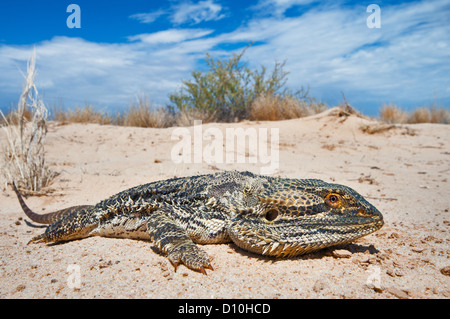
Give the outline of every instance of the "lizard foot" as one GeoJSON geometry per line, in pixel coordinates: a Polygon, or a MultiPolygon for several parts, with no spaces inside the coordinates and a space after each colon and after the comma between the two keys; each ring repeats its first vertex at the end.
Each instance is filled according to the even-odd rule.
{"type": "Polygon", "coordinates": [[[210,263],[210,259],[206,252],[195,244],[191,243],[192,244],[187,244],[181,245],[173,249],[168,255],[170,261],[174,267],[176,271],[179,264],[183,264],[189,268],[194,270],[199,271],[206,275],[206,269],[214,270],[210,263]]]}
{"type": "Polygon", "coordinates": [[[49,242],[49,241],[45,233],[42,233],[44,234],[38,235],[36,236],[31,239],[27,244],[34,243],[42,243],[49,242]]]}

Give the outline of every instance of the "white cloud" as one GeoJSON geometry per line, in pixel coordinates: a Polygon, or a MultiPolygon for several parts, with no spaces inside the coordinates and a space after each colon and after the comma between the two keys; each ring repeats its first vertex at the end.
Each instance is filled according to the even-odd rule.
{"type": "Polygon", "coordinates": [[[189,1],[187,2],[181,2],[172,4],[168,9],[159,9],[159,10],[147,13],[139,13],[129,16],[129,18],[137,20],[142,23],[152,23],[162,16],[166,15],[171,22],[176,25],[187,24],[193,25],[208,21],[216,21],[225,18],[224,9],[221,5],[214,2],[214,0],[205,0],[194,3],[189,1]]]}
{"type": "MultiPolygon", "coordinates": [[[[190,71],[194,69],[199,55],[186,56],[182,51],[172,50],[170,54],[163,54],[152,45],[143,42],[115,44],[96,43],[77,38],[56,37],[52,39],[36,44],[37,75],[36,82],[39,90],[44,96],[44,101],[49,105],[57,103],[62,99],[63,103],[69,106],[90,103],[100,107],[121,107],[125,106],[135,99],[136,95],[144,93],[148,95],[155,104],[163,104],[167,102],[167,95],[175,90],[181,84],[180,80],[189,76],[190,71]]],[[[19,70],[26,71],[26,62],[32,51],[32,46],[0,46],[0,64],[2,71],[0,78],[0,85],[3,96],[19,96],[22,84],[24,80],[19,70]]]]}
{"type": "Polygon", "coordinates": [[[306,5],[316,1],[314,0],[260,0],[253,8],[253,9],[266,14],[273,16],[282,16],[286,10],[295,6],[306,5]]]}
{"type": "Polygon", "coordinates": [[[133,36],[128,37],[129,41],[134,41],[138,40],[142,42],[150,44],[165,43],[176,43],[185,41],[191,39],[200,38],[210,34],[214,31],[213,30],[201,29],[171,29],[167,30],[161,31],[155,33],[141,34],[133,36]]]}
{"type": "Polygon", "coordinates": [[[160,17],[168,13],[164,10],[158,10],[153,12],[147,13],[139,13],[131,15],[129,18],[137,20],[142,23],[151,23],[158,19],[160,17]]]}
{"type": "Polygon", "coordinates": [[[220,4],[216,4],[213,0],[207,0],[203,1],[199,1],[198,3],[184,2],[178,4],[173,6],[174,11],[171,17],[171,21],[176,24],[182,24],[186,23],[197,24],[204,21],[219,20],[225,17],[224,13],[221,13],[223,8],[220,4]]]}

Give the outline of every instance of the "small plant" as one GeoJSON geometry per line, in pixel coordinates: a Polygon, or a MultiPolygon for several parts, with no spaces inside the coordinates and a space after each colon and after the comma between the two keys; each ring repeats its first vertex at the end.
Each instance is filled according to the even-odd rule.
{"type": "Polygon", "coordinates": [[[445,109],[434,106],[428,107],[422,107],[418,108],[411,113],[408,117],[408,123],[431,123],[450,124],[450,111],[445,109]]]}
{"type": "Polygon", "coordinates": [[[96,110],[94,106],[87,104],[82,108],[78,107],[72,110],[64,110],[62,106],[53,107],[53,119],[63,124],[70,123],[94,123],[104,125],[131,126],[138,127],[149,127],[158,128],[169,127],[175,123],[174,116],[167,107],[162,107],[155,109],[151,107],[149,99],[145,96],[142,96],[137,98],[137,103],[130,104],[127,109],[120,113],[112,114],[96,110]]]}
{"type": "Polygon", "coordinates": [[[289,95],[285,96],[266,95],[262,95],[252,102],[249,116],[251,120],[273,121],[290,119],[303,117],[322,112],[327,108],[323,103],[317,103],[312,100],[308,102],[289,95]]]}
{"type": "Polygon", "coordinates": [[[72,110],[64,111],[61,106],[53,108],[53,116],[54,120],[63,123],[93,123],[105,125],[110,124],[120,124],[121,119],[120,115],[115,116],[102,112],[98,111],[91,105],[85,103],[84,107],[76,107],[72,110]]]}
{"type": "Polygon", "coordinates": [[[266,69],[263,65],[260,70],[251,70],[240,60],[248,47],[238,54],[234,54],[229,60],[214,59],[208,53],[205,60],[209,68],[206,72],[192,71],[193,80],[183,82],[183,87],[177,92],[168,97],[173,104],[172,108],[179,112],[185,112],[189,115],[203,113],[202,118],[213,118],[221,122],[231,122],[250,118],[251,108],[254,101],[263,96],[286,96],[306,98],[307,94],[303,89],[293,94],[285,88],[288,72],[283,70],[285,63],[276,63],[272,72],[268,75],[266,69]]]}
{"type": "Polygon", "coordinates": [[[157,109],[151,108],[149,99],[144,96],[138,98],[138,104],[132,104],[124,115],[123,125],[126,126],[145,127],[162,128],[171,126],[174,122],[174,118],[167,108],[161,107],[157,109]]]}
{"type": "Polygon", "coordinates": [[[389,124],[397,124],[406,123],[406,121],[408,116],[406,112],[402,110],[394,104],[391,104],[387,105],[383,105],[381,109],[380,110],[380,116],[381,120],[389,124]]]}
{"type": "Polygon", "coordinates": [[[43,102],[38,96],[38,91],[34,83],[34,79],[36,74],[35,67],[35,52],[34,50],[32,56],[27,65],[27,72],[25,84],[19,100],[17,110],[10,112],[7,117],[0,111],[2,117],[4,122],[3,129],[6,134],[7,145],[3,148],[3,162],[1,168],[2,172],[7,184],[14,184],[23,190],[33,193],[37,193],[43,188],[49,185],[53,179],[57,174],[49,169],[45,161],[45,152],[44,147],[47,130],[47,122],[48,112],[43,102]],[[26,115],[32,119],[27,121],[26,115]]]}
{"type": "Polygon", "coordinates": [[[450,110],[442,108],[433,105],[426,107],[420,107],[410,112],[404,111],[392,103],[388,105],[383,105],[380,111],[380,119],[384,122],[391,124],[404,124],[431,123],[450,124],[450,110]]]}

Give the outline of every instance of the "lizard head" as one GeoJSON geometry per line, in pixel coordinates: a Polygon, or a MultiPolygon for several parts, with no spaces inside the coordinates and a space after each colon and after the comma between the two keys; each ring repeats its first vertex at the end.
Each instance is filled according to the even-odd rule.
{"type": "Polygon", "coordinates": [[[229,233],[232,240],[239,246],[244,249],[261,254],[280,257],[298,255],[334,245],[346,243],[369,234],[381,228],[384,224],[382,214],[359,194],[348,186],[327,183],[320,180],[274,179],[267,183],[262,183],[261,187],[253,187],[253,191],[243,192],[243,198],[242,202],[247,204],[241,206],[232,220],[229,227],[229,233]]]}

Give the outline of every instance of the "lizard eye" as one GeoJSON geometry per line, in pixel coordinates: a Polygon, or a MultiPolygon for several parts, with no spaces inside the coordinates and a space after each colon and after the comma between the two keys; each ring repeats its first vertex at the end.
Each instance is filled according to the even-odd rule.
{"type": "Polygon", "coordinates": [[[277,210],[272,209],[268,211],[265,215],[265,219],[270,222],[274,220],[278,217],[278,213],[279,214],[277,210]]]}
{"type": "Polygon", "coordinates": [[[342,206],[343,205],[343,201],[340,195],[333,193],[329,193],[325,198],[325,203],[334,208],[338,208],[342,206]]]}

